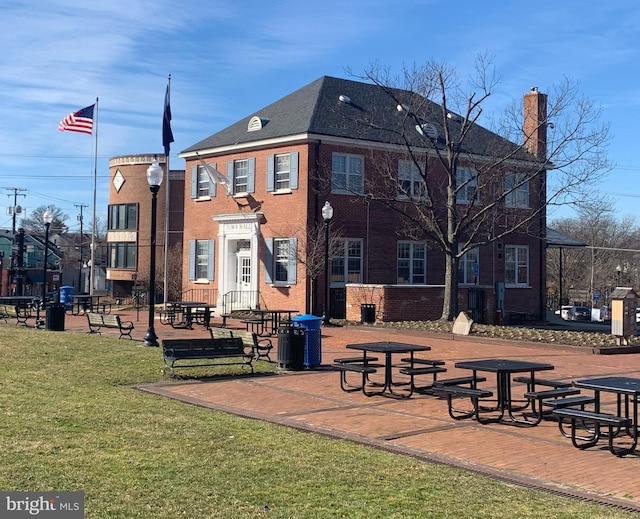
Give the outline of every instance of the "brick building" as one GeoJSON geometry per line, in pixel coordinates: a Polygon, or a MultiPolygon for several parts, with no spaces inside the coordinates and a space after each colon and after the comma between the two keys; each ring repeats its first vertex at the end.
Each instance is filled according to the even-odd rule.
{"type": "MultiPolygon", "coordinates": [[[[112,296],[116,298],[130,298],[138,280],[148,280],[150,249],[151,202],[152,198],[146,175],[147,170],[155,157],[163,168],[167,168],[164,155],[142,154],[112,157],[109,164],[111,181],[108,214],[107,249],[107,279],[111,281],[112,296]]],[[[157,213],[156,256],[158,264],[157,277],[162,280],[164,249],[167,236],[169,247],[182,242],[184,194],[184,170],[172,170],[168,179],[166,173],[157,196],[157,213]],[[169,208],[167,210],[167,185],[170,193],[169,208]],[[169,224],[169,233],[165,232],[167,220],[169,224]]]]}
{"type": "MultiPolygon", "coordinates": [[[[403,105],[392,103],[388,92],[378,86],[324,76],[179,153],[187,161],[184,182],[183,289],[214,291],[220,312],[240,307],[293,308],[320,316],[324,310],[325,281],[323,259],[325,223],[321,212],[327,200],[335,210],[329,228],[331,245],[329,307],[331,317],[360,319],[363,304],[375,304],[377,320],[433,319],[441,317],[445,269],[444,256],[430,240],[409,230],[406,220],[376,198],[376,191],[390,188],[382,180],[381,167],[384,163],[399,192],[398,202],[410,214],[413,195],[420,196],[420,181],[407,166],[406,133],[389,131],[405,122],[394,122],[403,105]],[[201,160],[222,174],[214,183],[201,160]]],[[[503,206],[505,218],[520,218],[537,211],[525,229],[473,250],[461,260],[457,279],[459,309],[469,310],[477,321],[492,322],[507,313],[530,319],[544,319],[545,297],[545,174],[536,181],[521,185],[506,197],[503,206]]],[[[533,136],[528,152],[515,152],[508,170],[495,172],[503,184],[516,177],[510,171],[542,160],[545,153],[546,96],[534,90],[524,96],[524,133],[533,136]]],[[[521,147],[477,126],[466,150],[467,164],[461,162],[457,171],[473,184],[472,162],[485,159],[493,151],[521,147]]],[[[417,147],[425,134],[438,146],[438,124],[427,121],[413,132],[417,147]]],[[[146,213],[136,191],[129,203],[140,203],[139,229],[148,229],[141,217],[146,213]]],[[[111,234],[110,242],[136,241],[128,233],[111,234]]],[[[435,164],[433,182],[444,182],[435,164]]],[[[502,225],[496,217],[487,233],[502,225]]],[[[111,268],[111,280],[122,274],[111,268]]],[[[409,93],[394,91],[398,99],[409,93]]]]}

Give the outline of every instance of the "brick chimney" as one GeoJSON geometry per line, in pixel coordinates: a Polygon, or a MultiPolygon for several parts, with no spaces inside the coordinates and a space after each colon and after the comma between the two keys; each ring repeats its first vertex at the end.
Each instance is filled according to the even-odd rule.
{"type": "Polygon", "coordinates": [[[541,160],[546,159],[547,149],[546,150],[547,138],[547,95],[540,93],[536,87],[532,87],[531,91],[524,95],[524,125],[523,129],[524,137],[524,145],[527,150],[541,160]]]}

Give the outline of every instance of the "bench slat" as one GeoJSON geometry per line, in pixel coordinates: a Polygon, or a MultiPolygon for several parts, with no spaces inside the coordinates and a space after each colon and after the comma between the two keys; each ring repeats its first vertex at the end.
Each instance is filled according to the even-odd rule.
{"type": "Polygon", "coordinates": [[[548,390],[536,391],[531,391],[524,393],[524,397],[530,400],[538,399],[536,400],[550,399],[567,396],[580,394],[580,390],[576,388],[566,387],[568,388],[557,388],[548,390]]]}
{"type": "MultiPolygon", "coordinates": [[[[569,382],[556,380],[542,379],[535,378],[535,385],[547,386],[556,388],[560,388],[571,387],[573,383],[569,382]]],[[[529,376],[518,376],[513,378],[513,381],[528,384],[526,385],[531,385],[533,379],[529,376]]]]}
{"type": "Polygon", "coordinates": [[[420,358],[414,357],[413,359],[409,358],[411,357],[401,358],[401,362],[408,363],[419,364],[423,364],[435,366],[441,366],[445,364],[445,361],[420,358]]]}
{"type": "Polygon", "coordinates": [[[543,401],[543,406],[551,407],[555,409],[559,409],[567,407],[577,406],[581,406],[595,402],[595,398],[590,396],[582,395],[577,396],[563,398],[550,399],[543,401]]]}
{"type": "Polygon", "coordinates": [[[454,397],[487,398],[493,396],[493,392],[489,390],[478,389],[461,386],[452,385],[448,386],[434,386],[434,394],[441,394],[450,395],[454,397]]]}
{"type": "Polygon", "coordinates": [[[376,373],[378,368],[362,364],[337,363],[332,366],[335,368],[342,371],[351,371],[361,373],[376,373]]]}
{"type": "Polygon", "coordinates": [[[412,376],[418,375],[429,374],[434,374],[446,372],[447,370],[446,368],[435,366],[428,367],[420,367],[418,368],[404,367],[400,369],[400,373],[412,376]]]}
{"type": "Polygon", "coordinates": [[[439,379],[434,382],[434,386],[455,386],[465,384],[470,384],[474,382],[482,382],[486,381],[486,377],[481,376],[477,377],[469,376],[464,376],[460,377],[446,379],[439,379]]]}
{"type": "Polygon", "coordinates": [[[590,422],[596,422],[602,424],[621,426],[631,425],[632,420],[629,418],[623,417],[611,414],[603,413],[597,413],[574,408],[555,409],[553,413],[555,416],[567,418],[574,420],[578,419],[590,422]]]}
{"type": "MultiPolygon", "coordinates": [[[[334,359],[334,363],[342,364],[346,363],[350,364],[357,363],[362,363],[365,357],[359,356],[357,357],[349,357],[334,359]]],[[[373,357],[367,356],[366,359],[367,363],[379,361],[377,357],[373,357]]]]}

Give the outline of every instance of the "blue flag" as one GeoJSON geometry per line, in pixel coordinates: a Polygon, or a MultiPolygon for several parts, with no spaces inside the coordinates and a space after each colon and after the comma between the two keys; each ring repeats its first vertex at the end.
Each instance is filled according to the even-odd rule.
{"type": "Polygon", "coordinates": [[[171,122],[170,93],[170,85],[168,82],[165,97],[164,108],[163,125],[163,129],[162,133],[163,143],[165,154],[168,157],[170,153],[170,143],[174,142],[171,126],[171,122]]]}

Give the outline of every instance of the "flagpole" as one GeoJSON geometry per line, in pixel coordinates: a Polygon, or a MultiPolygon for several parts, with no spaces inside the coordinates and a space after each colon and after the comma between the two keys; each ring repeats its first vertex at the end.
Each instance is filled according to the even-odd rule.
{"type": "MultiPolygon", "coordinates": [[[[169,246],[170,196],[170,152],[165,155],[166,159],[166,180],[165,187],[166,191],[165,193],[166,197],[165,208],[164,251],[163,300],[164,305],[166,306],[168,299],[168,260],[169,246]]],[[[167,91],[170,95],[171,74],[168,75],[167,91]]]]}
{"type": "Polygon", "coordinates": [[[95,132],[94,163],[93,188],[93,213],[92,232],[91,249],[90,282],[90,288],[89,293],[92,297],[94,294],[95,270],[95,251],[96,245],[95,241],[96,235],[96,216],[97,194],[97,161],[98,139],[98,97],[96,97],[94,120],[95,132]]]}

